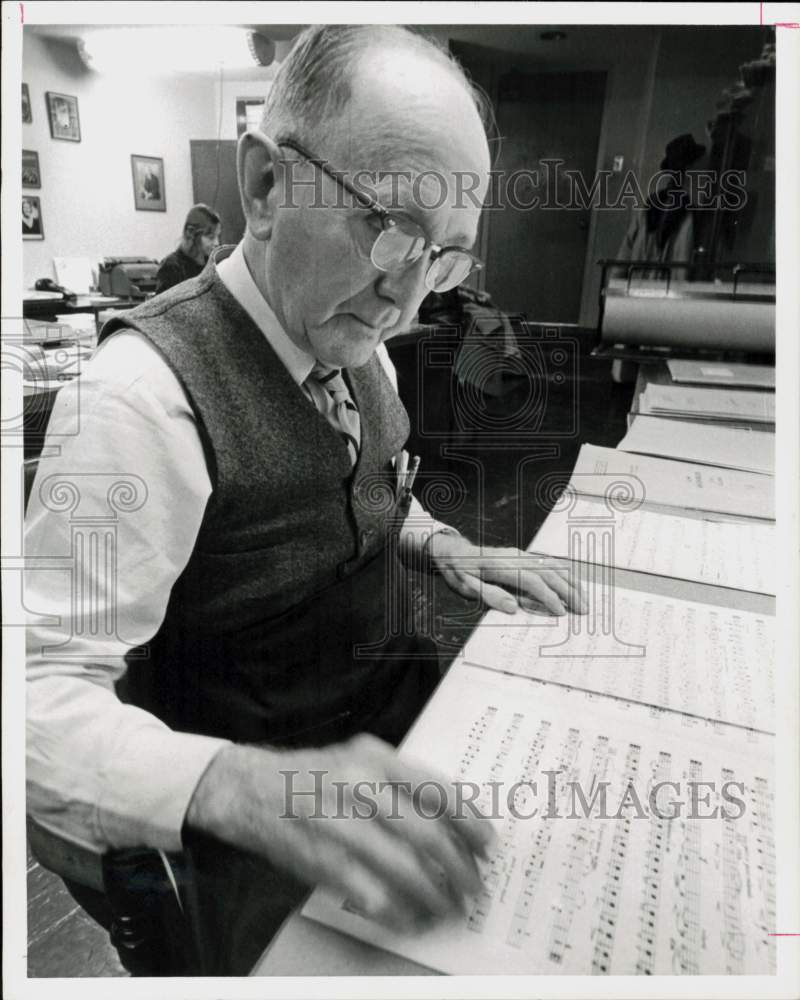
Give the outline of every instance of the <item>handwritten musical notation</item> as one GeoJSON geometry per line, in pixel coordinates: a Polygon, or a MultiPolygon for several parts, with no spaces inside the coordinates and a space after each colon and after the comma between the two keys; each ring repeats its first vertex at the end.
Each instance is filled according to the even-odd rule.
{"type": "Polygon", "coordinates": [[[607,566],[764,594],[774,594],[775,524],[751,519],[725,520],[710,514],[697,518],[667,514],[641,508],[615,512],[603,522],[604,503],[580,496],[569,513],[559,509],[549,514],[531,547],[535,552],[607,566]]]}
{"type": "Polygon", "coordinates": [[[463,659],[488,668],[561,684],[749,728],[774,732],[774,617],[615,587],[604,599],[604,618],[598,615],[542,616],[521,611],[512,616],[493,610],[486,615],[462,651],[463,659]]]}
{"type": "Polygon", "coordinates": [[[492,788],[481,800],[492,812],[499,839],[492,855],[482,866],[482,887],[464,916],[414,937],[389,932],[342,908],[342,900],[314,892],[303,914],[425,965],[452,974],[524,973],[619,974],[767,974],[774,970],[775,868],[772,737],[717,723],[459,663],[447,675],[403,746],[411,757],[433,761],[440,770],[492,788]]]}

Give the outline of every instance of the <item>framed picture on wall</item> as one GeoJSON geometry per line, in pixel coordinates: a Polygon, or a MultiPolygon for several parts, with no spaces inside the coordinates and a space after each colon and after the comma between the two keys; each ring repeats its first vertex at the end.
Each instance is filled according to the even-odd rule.
{"type": "Polygon", "coordinates": [[[240,98],[236,98],[236,112],[237,136],[240,137],[248,129],[252,127],[259,127],[264,110],[265,102],[265,98],[240,98]]]}
{"type": "Polygon", "coordinates": [[[32,123],[32,111],[29,93],[29,89],[27,83],[22,83],[22,123],[32,123]]]}
{"type": "Polygon", "coordinates": [[[44,240],[44,235],[43,224],[40,201],[40,198],[36,196],[24,195],[22,198],[22,232],[23,240],[44,240]]]}
{"type": "Polygon", "coordinates": [[[77,97],[58,93],[46,92],[46,100],[51,137],[60,140],[80,142],[81,138],[77,97]]]}
{"type": "Polygon", "coordinates": [[[166,212],[166,207],[163,159],[156,157],[131,155],[135,206],[136,210],[166,212]]]}
{"type": "Polygon", "coordinates": [[[22,187],[39,189],[41,186],[41,180],[38,152],[22,149],[22,187]]]}

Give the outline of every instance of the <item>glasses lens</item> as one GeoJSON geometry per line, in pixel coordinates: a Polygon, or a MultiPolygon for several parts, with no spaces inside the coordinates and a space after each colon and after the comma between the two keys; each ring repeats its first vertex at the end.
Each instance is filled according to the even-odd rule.
{"type": "Polygon", "coordinates": [[[473,260],[469,254],[456,250],[450,250],[445,252],[431,263],[426,276],[426,285],[431,291],[440,292],[449,290],[457,286],[467,278],[472,270],[473,260]]]}
{"type": "Polygon", "coordinates": [[[418,259],[424,251],[426,242],[424,234],[410,230],[406,231],[398,226],[394,226],[381,232],[376,239],[372,249],[371,256],[374,266],[382,270],[390,270],[401,267],[418,259]]]}

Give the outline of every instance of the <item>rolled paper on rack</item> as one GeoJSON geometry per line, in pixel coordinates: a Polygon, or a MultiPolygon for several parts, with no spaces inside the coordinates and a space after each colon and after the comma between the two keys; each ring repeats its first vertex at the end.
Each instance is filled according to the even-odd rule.
{"type": "Polygon", "coordinates": [[[608,294],[606,298],[602,329],[603,342],[670,347],[741,350],[758,353],[772,353],[775,349],[775,304],[771,301],[758,302],[738,300],[721,301],[712,297],[706,298],[608,294]]]}

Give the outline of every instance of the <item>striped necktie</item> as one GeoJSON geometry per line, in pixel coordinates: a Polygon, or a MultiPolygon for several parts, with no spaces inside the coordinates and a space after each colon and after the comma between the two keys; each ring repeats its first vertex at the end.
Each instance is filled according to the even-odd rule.
{"type": "Polygon", "coordinates": [[[346,442],[352,465],[356,464],[361,441],[361,433],[359,412],[351,397],[340,369],[332,369],[317,362],[305,384],[316,406],[329,422],[342,436],[346,442]]]}

